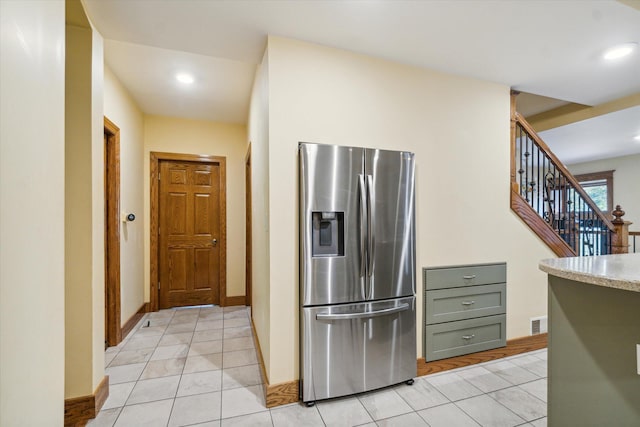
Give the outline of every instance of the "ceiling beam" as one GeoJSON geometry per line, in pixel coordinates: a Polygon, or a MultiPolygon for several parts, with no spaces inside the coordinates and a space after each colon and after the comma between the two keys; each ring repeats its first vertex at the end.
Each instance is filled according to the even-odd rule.
{"type": "Polygon", "coordinates": [[[65,0],[65,20],[67,25],[70,25],[85,28],[91,28],[91,26],[85,12],[83,5],[80,0],[65,0]]]}
{"type": "Polygon", "coordinates": [[[618,2],[619,2],[635,9],[640,10],[640,0],[618,0],[618,2]]]}
{"type": "Polygon", "coordinates": [[[631,95],[595,106],[586,106],[579,104],[570,104],[528,117],[527,120],[536,132],[540,132],[607,114],[640,105],[640,93],[636,93],[631,95]]]}

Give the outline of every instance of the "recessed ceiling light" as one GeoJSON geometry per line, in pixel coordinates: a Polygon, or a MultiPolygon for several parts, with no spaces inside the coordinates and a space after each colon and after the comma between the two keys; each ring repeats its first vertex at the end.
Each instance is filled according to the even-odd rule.
{"type": "Polygon", "coordinates": [[[640,134],[639,134],[635,136],[634,137],[633,139],[639,142],[640,142],[640,134]]]}
{"type": "Polygon", "coordinates": [[[606,50],[604,54],[604,58],[608,60],[613,60],[621,58],[629,55],[637,48],[638,44],[634,42],[629,42],[631,43],[626,43],[615,46],[610,48],[606,50]]]}
{"type": "Polygon", "coordinates": [[[180,83],[187,84],[191,84],[194,82],[194,78],[192,75],[185,73],[180,73],[176,75],[176,81],[177,79],[180,83]]]}

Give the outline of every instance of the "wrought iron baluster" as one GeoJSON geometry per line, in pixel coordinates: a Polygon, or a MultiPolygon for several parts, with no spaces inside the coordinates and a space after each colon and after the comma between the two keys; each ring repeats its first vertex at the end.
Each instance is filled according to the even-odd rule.
{"type": "MultiPolygon", "coordinates": [[[[584,233],[585,228],[584,227],[586,211],[586,206],[585,201],[581,199],[580,210],[579,216],[580,214],[579,227],[581,233],[584,233]]],[[[582,239],[581,251],[578,255],[584,255],[584,239],[582,239]]]]}
{"type": "Polygon", "coordinates": [[[543,216],[547,223],[552,224],[551,217],[551,195],[549,192],[549,159],[545,153],[544,160],[544,197],[545,211],[543,216]]]}
{"type": "Polygon", "coordinates": [[[585,205],[584,200],[580,199],[580,231],[582,235],[580,239],[581,244],[580,245],[580,253],[577,255],[584,255],[585,251],[586,233],[586,229],[584,225],[585,219],[585,212],[586,208],[585,205]]]}
{"type": "Polygon", "coordinates": [[[573,192],[574,192],[575,204],[573,205],[574,211],[574,227],[575,227],[577,251],[579,255],[581,239],[581,234],[580,213],[582,198],[577,192],[575,188],[573,192]]]}
{"type": "Polygon", "coordinates": [[[559,182],[558,178],[556,174],[555,165],[551,164],[552,177],[552,181],[550,183],[550,187],[552,191],[552,197],[554,218],[553,218],[556,224],[560,224],[557,222],[560,218],[559,205],[560,204],[561,194],[557,191],[557,187],[559,182]]]}
{"type": "Polygon", "coordinates": [[[524,171],[523,164],[523,131],[522,127],[518,124],[519,146],[520,147],[519,154],[520,167],[518,171],[519,182],[518,180],[519,188],[519,192],[521,196],[525,196],[523,194],[523,175],[524,171]]]}
{"type": "Polygon", "coordinates": [[[575,230],[575,217],[574,213],[575,207],[575,192],[572,186],[567,183],[567,187],[569,188],[568,213],[569,230],[570,236],[571,246],[577,251],[579,250],[575,230]]]}
{"type": "Polygon", "coordinates": [[[529,193],[528,189],[529,175],[529,165],[530,149],[530,145],[531,141],[528,134],[526,135],[525,154],[524,152],[525,160],[525,172],[524,181],[523,185],[525,193],[525,200],[530,203],[529,193]]]}
{"type": "Polygon", "coordinates": [[[586,248],[588,251],[588,255],[594,255],[593,231],[595,227],[595,221],[593,209],[589,208],[589,219],[585,225],[585,234],[586,248]]]}
{"type": "Polygon", "coordinates": [[[537,172],[536,177],[537,175],[536,197],[536,201],[537,207],[536,211],[540,214],[540,195],[541,197],[540,190],[540,172],[541,164],[540,159],[541,151],[538,146],[537,148],[537,172]]]}

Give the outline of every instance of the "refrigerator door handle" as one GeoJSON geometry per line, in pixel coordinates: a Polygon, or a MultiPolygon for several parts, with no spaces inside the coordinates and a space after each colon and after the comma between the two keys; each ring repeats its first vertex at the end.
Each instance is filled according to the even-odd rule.
{"type": "MultiPolygon", "coordinates": [[[[375,222],[375,194],[372,175],[367,175],[367,187],[368,207],[367,211],[368,217],[368,235],[369,239],[368,256],[368,270],[367,272],[369,277],[373,276],[375,265],[375,222]]],[[[373,289],[369,289],[369,293],[372,294],[373,289]]],[[[371,295],[367,298],[371,300],[371,295]]]]}
{"type": "Polygon", "coordinates": [[[369,318],[382,316],[396,313],[408,310],[410,308],[410,304],[404,303],[399,306],[381,310],[368,312],[342,313],[337,314],[325,313],[320,313],[316,314],[316,320],[348,320],[364,318],[369,318]]]}
{"type": "MultiPolygon", "coordinates": [[[[367,230],[366,201],[366,191],[365,180],[364,175],[360,174],[359,176],[360,198],[360,277],[363,277],[365,275],[367,252],[366,243],[368,239],[367,230]]],[[[364,295],[364,289],[363,292],[364,295]]]]}

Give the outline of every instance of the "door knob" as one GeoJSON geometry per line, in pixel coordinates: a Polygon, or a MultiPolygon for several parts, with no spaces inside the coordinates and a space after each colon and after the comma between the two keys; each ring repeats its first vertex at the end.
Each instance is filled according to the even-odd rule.
{"type": "Polygon", "coordinates": [[[216,246],[218,241],[216,241],[218,240],[214,238],[213,240],[212,238],[212,245],[215,246],[216,246]]]}

